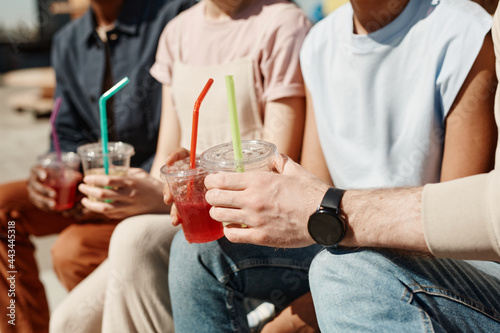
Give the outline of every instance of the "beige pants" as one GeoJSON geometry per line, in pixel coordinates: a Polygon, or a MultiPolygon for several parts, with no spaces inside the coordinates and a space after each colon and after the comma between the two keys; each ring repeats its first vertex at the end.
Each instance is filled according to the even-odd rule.
{"type": "Polygon", "coordinates": [[[142,215],[127,219],[120,223],[112,235],[108,258],[90,275],[76,287],[71,292],[56,309],[50,317],[50,332],[73,333],[86,332],[90,333],[105,332],[174,332],[168,285],[168,266],[170,245],[173,237],[178,229],[171,225],[169,215],[142,215]]]}

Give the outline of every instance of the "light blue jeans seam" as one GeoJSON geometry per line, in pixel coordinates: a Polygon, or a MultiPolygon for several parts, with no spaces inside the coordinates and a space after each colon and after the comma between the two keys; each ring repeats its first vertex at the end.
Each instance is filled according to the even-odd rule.
{"type": "Polygon", "coordinates": [[[436,297],[441,297],[457,303],[461,304],[482,314],[500,323],[500,313],[494,309],[487,309],[483,306],[472,300],[456,294],[448,290],[431,286],[423,286],[416,284],[409,287],[416,287],[412,289],[414,293],[421,293],[436,297]]]}
{"type": "MultiPolygon", "coordinates": [[[[432,321],[428,314],[424,311],[421,309],[419,309],[420,314],[422,318],[423,328],[424,328],[426,333],[433,333],[435,332],[433,328],[432,321]]],[[[414,300],[414,290],[413,290],[404,284],[404,292],[402,298],[401,296],[401,300],[409,304],[411,304],[414,300]]]]}
{"type": "Polygon", "coordinates": [[[238,264],[232,263],[229,268],[225,270],[224,274],[218,279],[221,283],[225,284],[229,282],[232,275],[241,271],[248,269],[260,267],[278,267],[296,270],[308,271],[308,266],[306,267],[298,263],[290,264],[289,260],[272,260],[266,259],[262,260],[250,259],[238,262],[238,264]]]}

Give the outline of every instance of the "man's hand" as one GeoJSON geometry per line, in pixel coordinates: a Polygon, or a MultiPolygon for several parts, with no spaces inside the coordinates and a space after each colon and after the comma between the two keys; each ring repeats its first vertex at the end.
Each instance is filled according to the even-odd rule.
{"type": "Polygon", "coordinates": [[[263,327],[261,333],[311,333],[320,332],[313,304],[311,293],[307,293],[294,301],[280,313],[270,322],[263,327]]]}
{"type": "MultiPolygon", "coordinates": [[[[48,176],[47,171],[43,168],[39,166],[32,166],[29,177],[27,186],[28,194],[30,201],[38,208],[44,211],[55,211],[54,209],[56,205],[57,196],[57,192],[52,188],[44,184],[44,182],[48,176]]],[[[73,171],[75,173],[74,177],[80,181],[82,177],[81,172],[73,171]]]]}
{"type": "Polygon", "coordinates": [[[310,215],[315,212],[329,186],[283,154],[275,162],[274,168],[277,173],[266,172],[232,173],[220,173],[207,176],[205,184],[209,190],[206,195],[207,202],[213,206],[210,211],[211,217],[218,221],[239,224],[246,224],[249,228],[225,227],[224,231],[226,236],[230,241],[240,243],[248,243],[276,247],[304,247],[315,243],[307,232],[307,223],[310,215]]]}
{"type": "Polygon", "coordinates": [[[123,219],[132,216],[148,213],[169,213],[169,207],[165,206],[162,201],[162,193],[163,183],[159,180],[155,179],[142,169],[136,168],[131,168],[127,176],[92,175],[84,177],[84,183],[80,184],[79,189],[82,193],[100,201],[93,201],[87,198],[82,199],[83,206],[92,211],[103,214],[109,218],[116,219],[123,219]]]}

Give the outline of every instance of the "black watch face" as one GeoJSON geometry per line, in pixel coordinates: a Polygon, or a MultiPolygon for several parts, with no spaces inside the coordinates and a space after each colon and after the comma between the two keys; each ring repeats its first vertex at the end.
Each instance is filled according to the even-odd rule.
{"type": "Polygon", "coordinates": [[[312,215],[309,220],[308,227],[310,235],[314,239],[316,243],[326,246],[333,246],[339,243],[342,239],[344,235],[344,225],[335,213],[331,212],[327,210],[319,210],[312,215]]]}

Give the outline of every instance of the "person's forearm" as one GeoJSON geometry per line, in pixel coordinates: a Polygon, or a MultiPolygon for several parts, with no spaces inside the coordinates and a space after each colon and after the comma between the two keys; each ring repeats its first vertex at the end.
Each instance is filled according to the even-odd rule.
{"type": "Polygon", "coordinates": [[[342,211],[347,215],[348,227],[346,236],[341,245],[352,247],[378,247],[400,249],[425,253],[429,253],[424,236],[421,208],[422,187],[412,188],[369,190],[348,190],[342,200],[342,211]]]}

